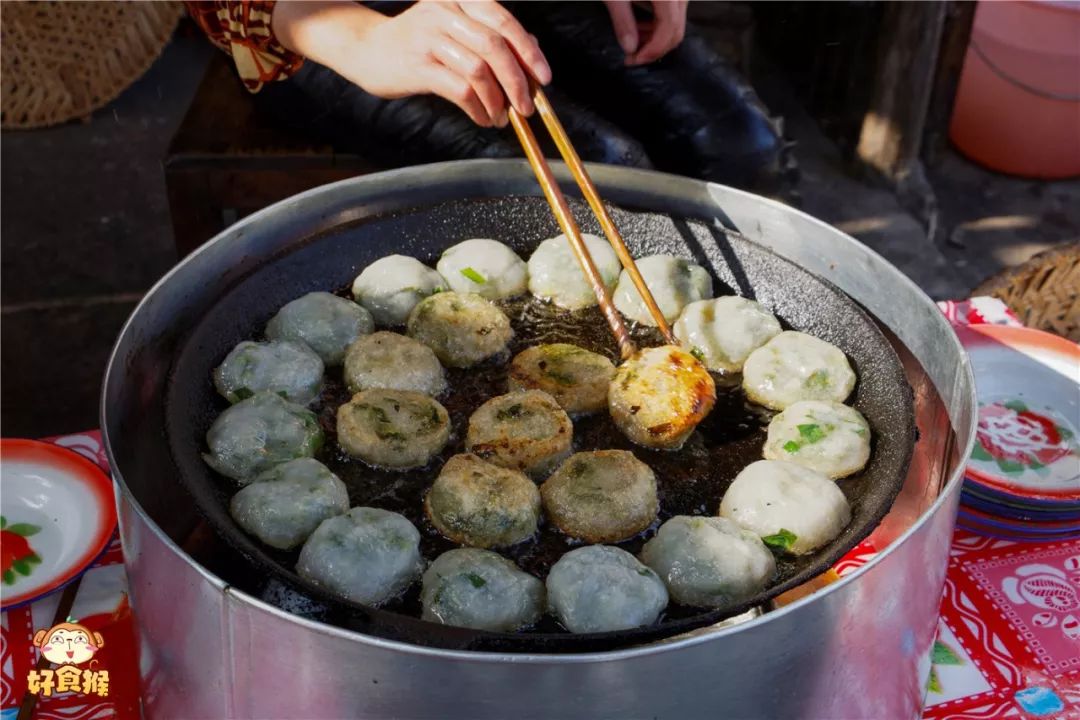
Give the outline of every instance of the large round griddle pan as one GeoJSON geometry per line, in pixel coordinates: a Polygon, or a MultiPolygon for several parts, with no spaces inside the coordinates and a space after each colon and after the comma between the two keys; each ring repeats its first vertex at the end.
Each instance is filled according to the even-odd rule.
{"type": "MultiPolygon", "coordinates": [[[[217,301],[176,349],[165,396],[166,440],[180,480],[212,527],[255,568],[256,574],[281,581],[295,594],[317,600],[321,620],[373,635],[443,648],[512,652],[577,652],[605,650],[645,643],[706,626],[759,605],[825,571],[872,531],[889,509],[904,481],[915,438],[912,394],[896,353],[871,318],[834,286],[716,223],[716,218],[692,219],[627,208],[611,208],[634,257],[666,252],[691,258],[713,272],[716,295],[737,294],[758,300],[775,313],[788,328],[804,331],[838,345],[847,354],[860,380],[849,402],[866,416],[873,430],[873,455],[865,471],[839,483],[852,505],[854,519],[838,538],[814,554],[780,563],[779,581],[740,605],[719,610],[671,612],[655,626],[620,632],[573,635],[544,624],[534,631],[514,634],[488,633],[430,623],[391,608],[377,609],[341,601],[300,578],[293,570],[295,554],[277,553],[249,537],[231,520],[226,507],[236,485],[212,472],[200,458],[209,424],[227,406],[210,384],[210,372],[238,341],[260,336],[265,323],[281,305],[307,292],[345,287],[369,263],[392,252],[411,255],[433,265],[443,249],[465,238],[488,237],[507,243],[526,259],[540,241],[559,232],[546,203],[539,197],[465,198],[329,226],[316,236],[300,238],[285,252],[259,260],[254,270],[239,278],[228,278],[217,301]]],[[[678,482],[694,484],[694,472],[713,473],[724,487],[752,458],[738,448],[694,461],[678,482]]],[[[697,507],[685,507],[694,498],[692,490],[679,500],[679,512],[715,513],[721,494],[701,499],[697,507]]],[[[594,220],[582,203],[571,201],[584,231],[598,233],[594,220]]],[[[352,503],[364,502],[363,492],[349,482],[352,503]]],[[[672,461],[638,454],[648,463],[672,461]]],[[[665,472],[658,468],[663,499],[665,472]]],[[[455,422],[455,435],[463,435],[460,422],[455,422]]]]}

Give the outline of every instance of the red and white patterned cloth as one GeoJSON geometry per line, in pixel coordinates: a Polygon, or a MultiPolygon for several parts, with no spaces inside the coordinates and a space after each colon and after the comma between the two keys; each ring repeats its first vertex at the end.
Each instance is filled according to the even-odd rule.
{"type": "MultiPolygon", "coordinates": [[[[928,720],[982,720],[997,718],[1080,720],[1080,540],[1049,543],[1017,543],[986,538],[959,529],[954,535],[939,623],[939,636],[932,653],[924,717],[928,720]]],[[[138,718],[138,650],[118,541],[114,543],[84,577],[71,614],[103,634],[107,642],[98,656],[113,678],[108,699],[69,694],[39,699],[34,717],[44,720],[94,720],[107,717],[138,718]]],[[[13,720],[26,690],[26,675],[39,657],[31,642],[35,630],[50,626],[60,596],[56,593],[30,605],[2,613],[2,690],[0,720],[13,720]]],[[[1003,303],[986,297],[969,301],[940,303],[943,312],[956,323],[989,322],[1020,325],[1003,303]]],[[[97,432],[52,440],[81,453],[108,469],[97,432]]],[[[876,549],[864,542],[839,562],[835,568],[839,575],[848,574],[875,557],[876,549]]]]}
{"type": "MultiPolygon", "coordinates": [[[[103,554],[83,575],[69,615],[91,630],[101,633],[105,640],[100,651],[94,656],[95,669],[106,669],[110,677],[108,695],[103,698],[70,692],[37,698],[33,717],[43,720],[96,720],[108,718],[139,719],[139,653],[132,614],[128,602],[127,584],[121,546],[116,533],[103,554]]],[[[3,661],[0,679],[0,720],[14,720],[26,694],[28,674],[38,661],[39,653],[32,643],[35,632],[51,627],[61,596],[61,592],[55,592],[35,602],[3,612],[0,628],[0,657],[3,661]]],[[[97,464],[108,473],[109,467],[98,431],[49,439],[54,443],[79,453],[97,464]]]]}

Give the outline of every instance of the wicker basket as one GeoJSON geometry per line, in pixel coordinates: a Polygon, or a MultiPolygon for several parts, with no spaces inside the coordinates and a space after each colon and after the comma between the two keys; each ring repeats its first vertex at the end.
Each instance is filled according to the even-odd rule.
{"type": "Polygon", "coordinates": [[[1067,243],[1034,256],[1024,264],[1003,271],[983,282],[972,292],[972,296],[988,295],[999,298],[1014,311],[1025,325],[1056,334],[1080,343],[1080,243],[1067,243]]]}
{"type": "Polygon", "coordinates": [[[180,2],[3,2],[0,7],[0,60],[3,70],[0,80],[0,124],[4,129],[45,127],[87,115],[112,100],[146,71],[167,43],[184,10],[180,2]]]}

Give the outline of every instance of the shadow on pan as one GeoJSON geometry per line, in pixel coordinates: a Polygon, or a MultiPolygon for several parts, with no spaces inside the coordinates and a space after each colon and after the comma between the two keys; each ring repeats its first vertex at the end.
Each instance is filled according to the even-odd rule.
{"type": "MultiPolygon", "coordinates": [[[[222,578],[258,596],[264,589],[239,578],[271,578],[289,589],[272,600],[289,611],[315,600],[314,618],[372,635],[434,647],[503,652],[583,652],[609,650],[646,643],[707,626],[761,604],[823,572],[870,533],[888,511],[905,478],[915,439],[912,393],[896,353],[870,317],[834,286],[727,229],[722,232],[707,222],[615,207],[613,213],[635,258],[662,252],[691,257],[713,272],[715,295],[738,294],[754,298],[775,313],[786,327],[806,332],[838,345],[849,358],[860,380],[850,401],[867,418],[873,431],[873,454],[866,470],[839,483],[852,505],[853,521],[835,541],[810,556],[780,559],[775,583],[746,602],[719,610],[672,607],[655,626],[611,633],[569,635],[548,618],[530,631],[511,634],[476,631],[419,621],[418,588],[394,604],[376,610],[339,600],[300,578],[292,570],[296,554],[273,551],[249,537],[231,520],[226,505],[236,486],[206,468],[200,457],[210,423],[227,406],[211,387],[210,372],[238,341],[259,337],[265,324],[281,305],[309,291],[345,288],[364,266],[393,252],[414,256],[432,265],[445,248],[466,238],[485,237],[503,241],[526,258],[540,241],[559,232],[544,201],[536,196],[454,201],[371,218],[321,233],[266,261],[230,287],[175,350],[165,400],[166,438],[181,483],[218,536],[250,565],[222,578]]],[[[744,466],[760,457],[768,416],[746,404],[738,388],[721,389],[716,409],[684,450],[674,454],[632,448],[658,474],[662,520],[677,514],[714,514],[725,489],[744,466]]],[[[402,512],[422,530],[422,550],[429,561],[451,545],[437,535],[422,516],[419,498],[444,459],[460,450],[468,414],[486,398],[504,391],[505,366],[494,364],[477,372],[450,374],[452,393],[446,401],[454,429],[448,449],[428,469],[389,477],[340,455],[332,436],[334,405],[346,397],[332,372],[319,408],[329,438],[322,459],[347,483],[353,505],[369,503],[402,512]]],[[[569,544],[550,527],[534,543],[507,552],[518,564],[541,577],[569,544]]],[[[575,420],[575,448],[632,447],[616,432],[607,432],[608,417],[575,420]]],[[[564,338],[616,358],[615,346],[597,311],[594,332],[568,325],[564,338]]],[[[520,322],[540,304],[508,307],[517,332],[513,352],[541,340],[530,322],[520,322]]],[[[589,212],[573,200],[583,231],[600,233],[589,212]]],[[[655,528],[618,546],[636,553],[655,528]]]]}

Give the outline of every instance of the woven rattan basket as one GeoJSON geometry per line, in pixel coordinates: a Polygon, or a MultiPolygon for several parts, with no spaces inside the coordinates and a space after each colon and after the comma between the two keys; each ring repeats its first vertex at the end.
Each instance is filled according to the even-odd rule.
{"type": "Polygon", "coordinates": [[[0,7],[0,97],[2,128],[33,128],[53,125],[84,116],[108,103],[145,72],[167,43],[184,9],[180,2],[1,2],[0,7]]]}
{"type": "Polygon", "coordinates": [[[990,295],[999,298],[1011,308],[1025,325],[1056,334],[1080,343],[1080,243],[1072,242],[1038,254],[1022,265],[1007,269],[985,281],[972,292],[972,296],[990,295]]]}

